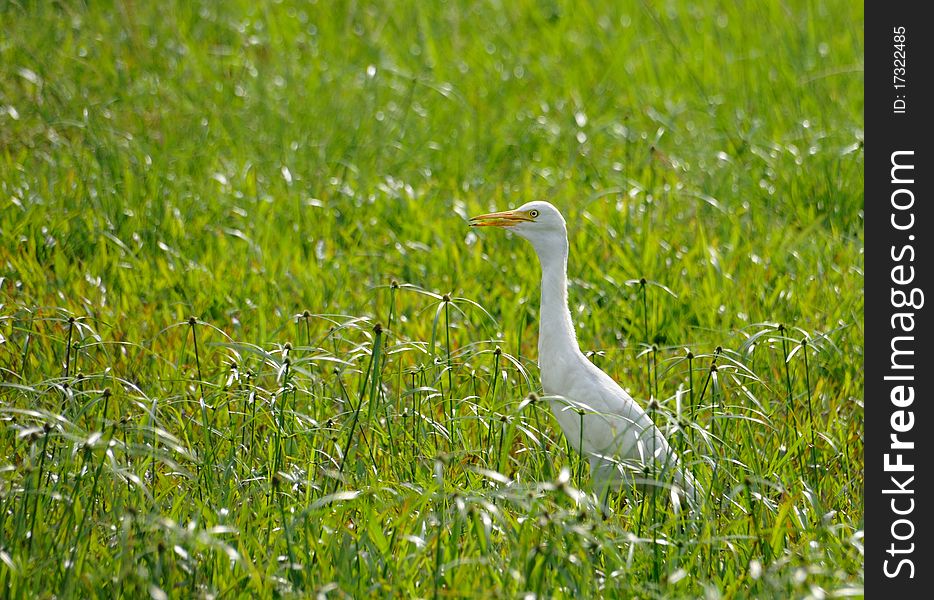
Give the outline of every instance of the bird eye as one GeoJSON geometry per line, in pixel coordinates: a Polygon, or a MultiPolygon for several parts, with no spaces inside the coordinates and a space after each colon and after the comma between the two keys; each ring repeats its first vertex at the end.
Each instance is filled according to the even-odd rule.
{"type": "Polygon", "coordinates": [[[532,209],[534,210],[529,211],[529,216],[533,218],[537,218],[539,215],[539,211],[532,209]]]}

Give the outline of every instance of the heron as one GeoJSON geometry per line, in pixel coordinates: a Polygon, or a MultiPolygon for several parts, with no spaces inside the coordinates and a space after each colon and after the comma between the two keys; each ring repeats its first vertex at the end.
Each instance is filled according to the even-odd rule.
{"type": "Polygon", "coordinates": [[[580,349],[568,304],[567,273],[569,246],[566,221],[553,205],[544,201],[532,201],[515,209],[472,217],[469,222],[472,227],[495,227],[507,229],[531,243],[541,266],[541,296],[539,322],[538,361],[544,395],[570,446],[590,463],[594,492],[606,503],[610,490],[668,488],[677,507],[683,497],[692,505],[696,499],[694,478],[682,469],[677,456],[645,410],[612,378],[586,357],[580,349]]]}

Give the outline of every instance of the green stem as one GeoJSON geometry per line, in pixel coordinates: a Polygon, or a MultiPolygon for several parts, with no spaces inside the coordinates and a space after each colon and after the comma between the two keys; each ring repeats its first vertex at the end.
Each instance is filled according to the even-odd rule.
{"type": "Polygon", "coordinates": [[[811,389],[809,376],[808,353],[808,343],[806,338],[801,341],[804,364],[807,395],[807,401],[811,447],[810,453],[811,455],[811,464],[817,498],[820,499],[820,484],[816,454],[816,441],[814,431],[815,426],[812,405],[811,389]]]}
{"type": "Polygon", "coordinates": [[[69,323],[66,347],[66,354],[65,371],[64,375],[66,379],[69,376],[70,370],[71,340],[72,340],[73,329],[75,321],[75,317],[69,317],[68,322],[69,323]]]}
{"type": "Polygon", "coordinates": [[[211,465],[213,456],[213,449],[210,434],[211,429],[205,400],[204,381],[200,364],[200,356],[198,340],[196,330],[197,319],[191,316],[188,321],[193,339],[200,394],[199,405],[202,418],[202,428],[205,447],[205,458],[201,461],[200,470],[207,480],[208,488],[212,487],[212,479],[209,468],[205,468],[205,465],[211,465]]]}
{"type": "Polygon", "coordinates": [[[44,468],[49,437],[51,429],[47,424],[44,433],[45,433],[41,452],[39,468],[35,480],[35,488],[33,492],[36,495],[29,528],[30,534],[27,544],[27,551],[31,554],[32,543],[36,535],[35,528],[36,516],[39,511],[39,505],[41,493],[42,479],[42,475],[44,468]]]}

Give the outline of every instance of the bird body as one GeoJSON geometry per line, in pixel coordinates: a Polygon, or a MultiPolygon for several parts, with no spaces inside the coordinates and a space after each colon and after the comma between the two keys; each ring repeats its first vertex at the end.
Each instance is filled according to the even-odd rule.
{"type": "Polygon", "coordinates": [[[526,239],[533,245],[540,262],[542,273],[538,358],[543,390],[555,417],[570,445],[590,462],[595,491],[603,499],[612,488],[654,485],[664,487],[669,479],[689,500],[695,497],[694,480],[679,467],[677,458],[660,431],[640,405],[608,375],[586,358],[580,350],[567,302],[567,279],[568,241],[565,221],[558,210],[548,202],[529,202],[514,210],[473,217],[472,226],[494,226],[507,228],[526,239]]]}

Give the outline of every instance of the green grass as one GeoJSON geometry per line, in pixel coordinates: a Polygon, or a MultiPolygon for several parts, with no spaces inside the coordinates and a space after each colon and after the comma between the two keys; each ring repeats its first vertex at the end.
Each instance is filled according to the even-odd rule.
{"type": "Polygon", "coordinates": [[[23,2],[0,2],[0,595],[6,597],[111,597],[436,596],[815,597],[863,594],[862,4],[847,2],[726,3],[652,2],[165,2],[23,2]],[[589,479],[536,392],[538,264],[529,245],[511,235],[467,229],[466,216],[546,198],[565,212],[571,235],[571,305],[582,347],[644,405],[657,398],[655,418],[709,495],[697,514],[677,516],[659,499],[630,492],[612,498],[607,519],[586,495],[589,479]]]}

